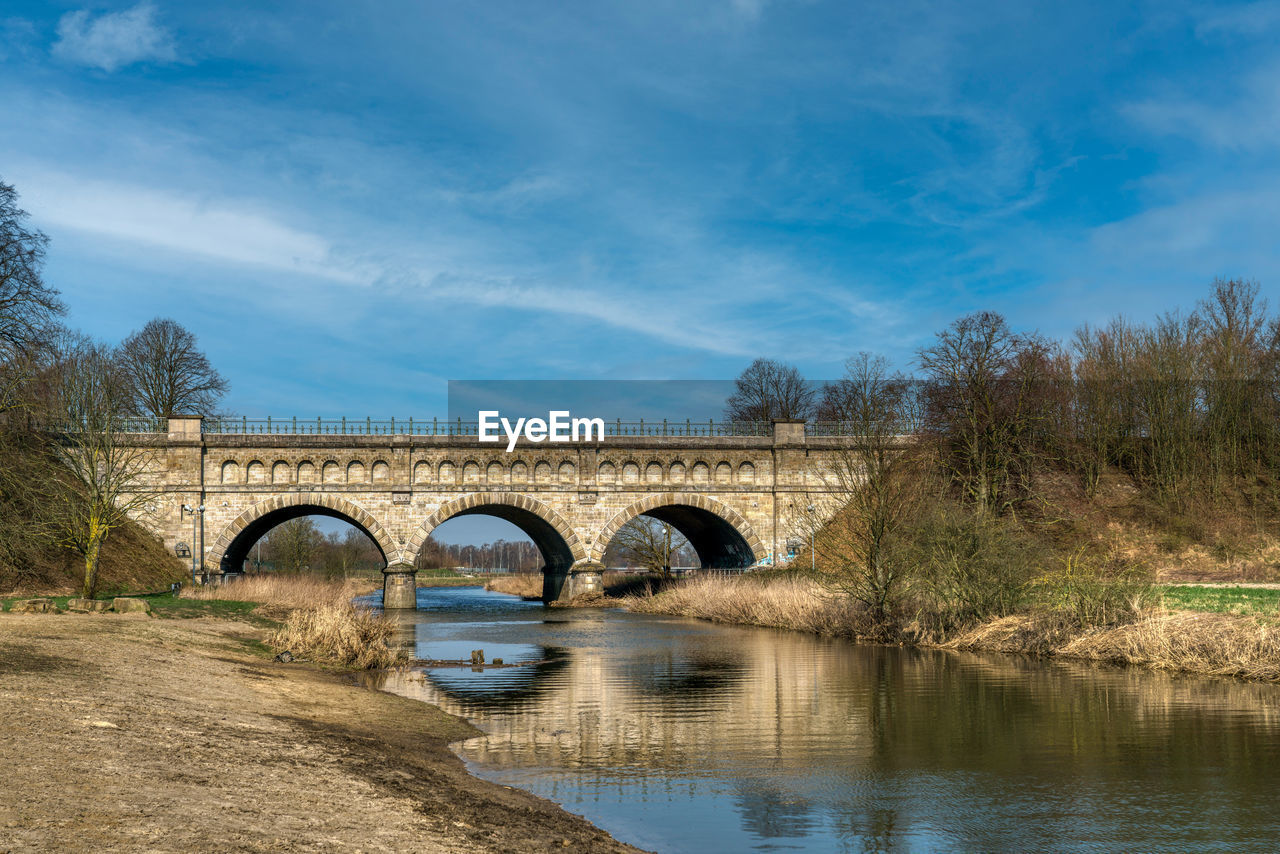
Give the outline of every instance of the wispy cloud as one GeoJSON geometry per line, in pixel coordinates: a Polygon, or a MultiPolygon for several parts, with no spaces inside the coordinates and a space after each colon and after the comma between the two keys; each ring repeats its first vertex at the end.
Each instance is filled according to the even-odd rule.
{"type": "Polygon", "coordinates": [[[13,58],[26,57],[33,53],[35,48],[37,32],[33,22],[23,18],[12,17],[0,19],[0,62],[13,58]]]}
{"type": "Polygon", "coordinates": [[[1271,150],[1280,140],[1280,62],[1247,73],[1240,80],[1219,81],[1217,94],[1211,98],[1199,98],[1181,93],[1158,96],[1121,107],[1122,113],[1145,129],[1158,134],[1191,139],[1228,151],[1271,150]]]}
{"type": "MultiPolygon", "coordinates": [[[[769,333],[777,308],[756,311],[783,294],[806,294],[806,302],[823,297],[820,284],[797,284],[795,274],[780,263],[749,254],[725,272],[737,282],[737,300],[727,304],[719,295],[721,287],[687,288],[676,282],[648,288],[611,279],[606,272],[574,270],[573,278],[585,277],[588,283],[548,281],[560,275],[548,267],[519,270],[483,257],[439,257],[429,267],[421,264],[422,247],[382,243],[366,257],[354,257],[335,249],[335,239],[289,224],[288,217],[247,199],[201,198],[173,190],[89,179],[45,168],[22,169],[14,176],[29,188],[24,201],[43,227],[58,227],[134,245],[194,256],[227,266],[298,275],[359,288],[380,307],[415,305],[453,312],[462,309],[506,309],[572,319],[629,333],[656,343],[725,356],[748,356],[772,349],[783,340],[769,333]]],[[[850,316],[883,319],[889,314],[874,302],[837,297],[850,316]]],[[[799,345],[787,344],[789,350],[811,346],[826,336],[816,331],[799,345]]],[[[319,321],[334,308],[328,304],[312,318],[319,321]]],[[[473,249],[485,255],[485,245],[473,249]]]]}
{"type": "Polygon", "coordinates": [[[64,14],[57,26],[58,39],[52,46],[52,54],[60,59],[101,69],[108,72],[140,62],[173,62],[178,57],[172,35],[157,22],[155,7],[145,2],[124,11],[93,16],[87,9],[64,14]]]}
{"type": "Polygon", "coordinates": [[[24,196],[33,214],[44,223],[132,243],[200,256],[234,265],[244,265],[353,283],[362,280],[358,272],[339,266],[328,242],[316,235],[294,228],[249,202],[222,199],[207,201],[153,188],[94,180],[56,171],[19,171],[25,189],[24,196]]]}
{"type": "Polygon", "coordinates": [[[1254,37],[1264,35],[1280,27],[1280,3],[1273,0],[1261,0],[1256,2],[1224,7],[1212,6],[1200,10],[1196,24],[1196,32],[1201,38],[1226,35],[1254,37]]]}

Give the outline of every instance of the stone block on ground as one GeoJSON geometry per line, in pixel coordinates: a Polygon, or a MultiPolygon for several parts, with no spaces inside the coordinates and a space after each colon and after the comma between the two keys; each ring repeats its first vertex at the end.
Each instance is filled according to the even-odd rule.
{"type": "Polygon", "coordinates": [[[55,603],[50,599],[41,597],[25,600],[21,600],[14,602],[9,613],[22,614],[51,613],[60,613],[60,611],[55,603]]]}
{"type": "Polygon", "coordinates": [[[111,603],[105,600],[101,600],[80,598],[73,598],[68,601],[67,606],[67,611],[78,613],[102,613],[107,611],[111,607],[111,603]]]}
{"type": "Polygon", "coordinates": [[[148,602],[142,599],[123,597],[118,597],[113,599],[112,604],[112,609],[117,613],[141,613],[145,614],[150,612],[150,607],[148,602]]]}

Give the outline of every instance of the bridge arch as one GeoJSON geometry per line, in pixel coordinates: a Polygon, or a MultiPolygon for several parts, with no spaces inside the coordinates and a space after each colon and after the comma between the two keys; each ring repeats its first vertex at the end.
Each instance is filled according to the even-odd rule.
{"type": "Polygon", "coordinates": [[[404,554],[406,561],[415,561],[417,555],[434,529],[450,518],[467,515],[491,515],[514,524],[528,535],[540,552],[549,572],[563,574],[576,562],[586,558],[586,551],[582,542],[569,524],[551,507],[527,495],[503,492],[474,492],[444,503],[428,516],[416,529],[405,544],[404,554]]]}
{"type": "Polygon", "coordinates": [[[375,543],[387,563],[399,562],[401,553],[397,542],[377,518],[359,504],[338,495],[323,493],[291,493],[266,500],[243,512],[218,535],[206,559],[206,565],[219,568],[223,572],[240,572],[251,547],[272,528],[281,523],[300,516],[317,515],[339,518],[362,529],[375,543]]]}
{"type": "Polygon", "coordinates": [[[670,524],[684,535],[696,552],[703,568],[743,568],[754,564],[767,557],[766,549],[745,518],[735,510],[722,502],[704,495],[681,493],[659,493],[639,500],[618,513],[602,528],[590,550],[590,559],[598,564],[603,561],[605,551],[618,530],[639,516],[646,515],[670,524]]]}

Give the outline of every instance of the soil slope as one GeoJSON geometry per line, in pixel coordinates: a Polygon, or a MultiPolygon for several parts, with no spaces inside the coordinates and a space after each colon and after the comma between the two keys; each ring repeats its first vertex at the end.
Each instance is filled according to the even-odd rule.
{"type": "Polygon", "coordinates": [[[611,852],[634,851],[583,820],[529,794],[475,779],[448,749],[447,742],[477,734],[470,725],[431,706],[355,686],[349,677],[322,672],[305,664],[277,665],[254,650],[257,631],[242,623],[206,619],[164,620],[143,617],[3,614],[0,623],[0,851],[407,851],[436,852],[573,850],[611,852]]]}

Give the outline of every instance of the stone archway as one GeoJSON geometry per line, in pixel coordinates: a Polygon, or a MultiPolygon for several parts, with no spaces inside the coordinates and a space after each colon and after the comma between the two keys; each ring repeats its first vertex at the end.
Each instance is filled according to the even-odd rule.
{"type": "Polygon", "coordinates": [[[744,568],[767,558],[767,550],[745,518],[734,509],[717,500],[700,494],[662,493],[652,495],[634,503],[615,515],[598,534],[588,556],[593,563],[602,563],[606,549],[618,530],[638,516],[647,515],[669,523],[685,536],[698,554],[704,568],[744,568]]]}
{"type": "Polygon", "coordinates": [[[408,539],[403,552],[405,561],[412,563],[434,529],[451,518],[468,515],[491,515],[516,525],[532,540],[542,556],[544,579],[543,597],[546,602],[560,598],[572,567],[584,563],[587,557],[586,548],[572,527],[551,507],[527,495],[503,492],[476,492],[446,502],[425,518],[408,539]]]}
{"type": "Polygon", "coordinates": [[[320,515],[340,518],[362,529],[376,544],[388,565],[401,562],[401,550],[398,543],[388,532],[383,524],[362,506],[340,496],[326,493],[290,493],[263,501],[242,513],[224,528],[215,541],[205,560],[205,567],[216,572],[238,572],[250,547],[269,530],[284,521],[306,515],[320,515]]]}
{"type": "MultiPolygon", "coordinates": [[[[433,530],[448,519],[458,516],[488,514],[509,521],[521,528],[541,548],[540,538],[550,539],[551,533],[561,541],[569,557],[569,564],[585,559],[587,554],[579,537],[563,518],[549,506],[526,495],[502,492],[476,492],[444,503],[428,516],[415,530],[405,543],[404,554],[410,560],[414,559],[433,530]]],[[[557,546],[552,542],[548,542],[548,549],[557,546]]]]}

